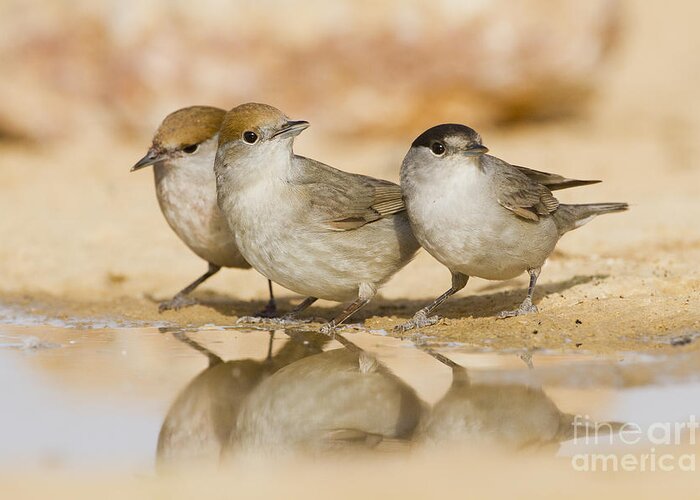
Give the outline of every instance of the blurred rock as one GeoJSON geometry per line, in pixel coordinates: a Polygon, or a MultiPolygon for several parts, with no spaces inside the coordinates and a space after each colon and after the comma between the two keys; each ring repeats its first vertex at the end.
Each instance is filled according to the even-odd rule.
{"type": "Polygon", "coordinates": [[[400,1],[301,0],[245,2],[202,0],[197,2],[52,0],[7,0],[0,4],[0,59],[5,77],[0,82],[0,135],[38,140],[95,133],[144,136],[172,109],[191,104],[210,104],[228,107],[247,100],[267,101],[296,116],[313,119],[327,131],[344,134],[387,133],[418,130],[439,121],[460,119],[478,126],[496,121],[574,113],[591,93],[604,58],[615,39],[619,24],[619,6],[616,0],[566,1],[562,0],[400,1]]]}

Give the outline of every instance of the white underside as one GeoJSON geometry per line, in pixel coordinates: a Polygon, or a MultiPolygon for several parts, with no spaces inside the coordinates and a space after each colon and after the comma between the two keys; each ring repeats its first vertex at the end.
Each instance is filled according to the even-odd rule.
{"type": "Polygon", "coordinates": [[[487,174],[464,159],[459,167],[447,167],[437,175],[430,175],[414,172],[409,180],[402,178],[402,183],[410,182],[410,189],[404,187],[407,207],[416,238],[429,253],[452,271],[491,280],[502,280],[514,278],[528,269],[540,267],[553,250],[558,238],[557,228],[551,217],[541,217],[539,222],[531,222],[518,217],[498,203],[496,193],[487,174]]]}
{"type": "MultiPolygon", "coordinates": [[[[259,175],[253,180],[228,190],[222,201],[242,253],[254,268],[273,281],[300,294],[335,301],[344,301],[356,298],[362,285],[365,295],[371,294],[412,258],[417,248],[405,213],[377,221],[350,231],[329,231],[309,221],[308,204],[300,201],[293,185],[282,180],[276,175],[259,175]]],[[[233,179],[227,179],[227,185],[237,184],[233,179]]]]}
{"type": "Polygon", "coordinates": [[[232,233],[217,205],[216,185],[213,170],[213,153],[203,158],[186,158],[175,160],[181,162],[187,160],[190,164],[159,164],[154,166],[157,198],[165,219],[176,234],[194,253],[204,260],[222,267],[231,267],[246,268],[250,267],[239,251],[232,233]]]}

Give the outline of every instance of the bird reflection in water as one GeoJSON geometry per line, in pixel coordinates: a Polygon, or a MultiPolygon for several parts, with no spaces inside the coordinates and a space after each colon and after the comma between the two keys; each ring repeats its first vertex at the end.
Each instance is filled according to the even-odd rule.
{"type": "MultiPolygon", "coordinates": [[[[406,451],[412,445],[450,447],[458,446],[472,451],[487,448],[514,449],[535,448],[556,449],[557,444],[575,437],[574,416],[560,411],[542,389],[536,386],[512,383],[476,383],[471,381],[466,368],[427,347],[419,347],[452,370],[453,381],[445,395],[430,409],[414,389],[394,374],[374,356],[337,333],[335,338],[343,347],[321,352],[329,337],[314,332],[302,333],[288,330],[290,340],[272,356],[272,331],[267,359],[260,361],[245,359],[226,362],[190,338],[182,331],[172,332],[176,337],[209,358],[210,366],[193,379],[172,404],[163,424],[158,441],[157,464],[161,470],[166,466],[196,463],[215,465],[222,459],[229,461],[255,457],[275,457],[298,453],[315,455],[331,452],[374,450],[406,451]]],[[[603,429],[617,430],[621,424],[611,423],[603,429]]]]}
{"type": "Polygon", "coordinates": [[[248,454],[277,455],[292,452],[316,453],[320,452],[371,449],[381,445],[401,446],[410,443],[427,407],[414,390],[374,357],[337,333],[335,337],[344,347],[308,357],[285,367],[261,383],[243,404],[236,427],[225,449],[227,458],[242,453],[248,454]]]}
{"type": "MultiPolygon", "coordinates": [[[[594,423],[577,419],[573,415],[562,412],[538,385],[507,383],[471,383],[467,370],[444,355],[426,347],[424,351],[452,369],[453,381],[447,392],[433,407],[420,432],[421,438],[425,443],[480,449],[498,448],[502,449],[557,448],[560,443],[585,434],[585,427],[594,423]]],[[[622,424],[614,422],[598,423],[598,435],[618,431],[622,424]]],[[[531,357],[521,357],[529,369],[533,369],[531,357]]]]}
{"type": "Polygon", "coordinates": [[[156,462],[159,469],[169,466],[195,463],[209,465],[218,463],[222,447],[228,440],[236,421],[242,404],[253,389],[265,379],[281,368],[307,356],[321,352],[324,344],[330,340],[327,336],[315,332],[289,334],[290,340],[273,357],[271,348],[275,332],[270,332],[267,358],[262,361],[247,359],[225,361],[208,349],[190,338],[185,330],[162,328],[161,332],[170,333],[177,339],[206,356],[209,361],[208,367],[194,378],[179,394],[171,406],[163,422],[158,439],[156,462]]]}

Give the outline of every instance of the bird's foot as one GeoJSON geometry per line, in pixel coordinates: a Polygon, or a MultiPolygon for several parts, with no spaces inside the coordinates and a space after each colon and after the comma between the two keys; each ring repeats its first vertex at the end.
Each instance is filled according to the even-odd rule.
{"type": "Polygon", "coordinates": [[[320,333],[327,335],[333,338],[335,334],[338,330],[338,325],[336,325],[335,321],[331,321],[321,326],[320,331],[320,333]]]}
{"type": "Polygon", "coordinates": [[[439,322],[440,318],[438,315],[428,317],[425,310],[421,309],[414,315],[412,319],[400,325],[398,325],[394,328],[394,332],[399,333],[408,331],[414,329],[418,329],[434,325],[439,322]]]}
{"type": "Polygon", "coordinates": [[[273,318],[267,318],[256,315],[251,316],[241,316],[236,320],[236,324],[252,324],[267,323],[271,323],[273,318]]]}
{"type": "Polygon", "coordinates": [[[171,300],[160,302],[158,309],[160,313],[169,310],[176,310],[198,304],[197,300],[186,295],[176,294],[171,300]]]}
{"type": "Polygon", "coordinates": [[[258,315],[252,316],[242,316],[236,320],[236,324],[266,324],[284,326],[291,326],[310,323],[314,321],[313,319],[299,319],[290,314],[279,317],[266,317],[258,315]]]}
{"type": "Polygon", "coordinates": [[[536,305],[532,304],[531,300],[528,298],[517,309],[508,311],[502,311],[497,315],[497,319],[503,319],[538,312],[538,309],[536,305]]]}

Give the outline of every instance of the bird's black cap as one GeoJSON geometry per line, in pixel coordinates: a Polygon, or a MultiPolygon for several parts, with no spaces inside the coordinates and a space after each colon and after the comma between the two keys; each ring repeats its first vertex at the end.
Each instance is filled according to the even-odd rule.
{"type": "Polygon", "coordinates": [[[481,144],[481,139],[478,133],[473,129],[467,126],[459,124],[442,124],[432,127],[424,132],[414,140],[411,147],[422,146],[429,147],[436,142],[444,142],[447,137],[463,137],[466,142],[481,144]]]}

